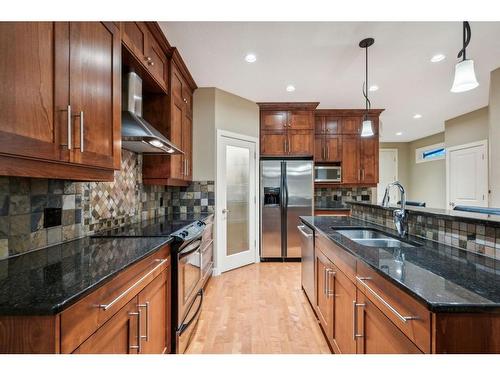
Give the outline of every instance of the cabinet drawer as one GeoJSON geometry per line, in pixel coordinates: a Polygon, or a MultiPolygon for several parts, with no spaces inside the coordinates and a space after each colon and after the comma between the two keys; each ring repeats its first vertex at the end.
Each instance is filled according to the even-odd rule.
{"type": "Polygon", "coordinates": [[[397,287],[366,265],[359,261],[357,264],[357,272],[356,283],[359,290],[376,306],[413,342],[425,353],[430,353],[431,347],[431,316],[427,308],[397,287]]]}
{"type": "Polygon", "coordinates": [[[169,244],[153,254],[133,265],[96,290],[61,313],[61,353],[70,353],[123,307],[170,264],[169,244]],[[108,305],[105,309],[102,305],[108,305]]]}
{"type": "Polygon", "coordinates": [[[331,240],[327,238],[323,235],[316,232],[316,247],[318,247],[351,281],[356,282],[356,258],[343,249],[334,244],[331,240]]]}

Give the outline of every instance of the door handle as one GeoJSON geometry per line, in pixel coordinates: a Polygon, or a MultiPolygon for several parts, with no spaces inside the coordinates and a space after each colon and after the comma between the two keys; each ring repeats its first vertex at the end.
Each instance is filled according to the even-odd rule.
{"type": "Polygon", "coordinates": [[[71,105],[67,105],[67,108],[61,111],[66,111],[67,113],[67,144],[62,144],[62,146],[67,146],[67,149],[70,150],[72,149],[72,112],[71,105]]]}
{"type": "Polygon", "coordinates": [[[231,211],[225,208],[223,210],[222,208],[222,213],[225,214],[229,213],[231,211]]]}
{"type": "Polygon", "coordinates": [[[299,231],[304,237],[308,238],[312,238],[313,236],[313,234],[306,233],[306,232],[302,229],[306,227],[304,225],[300,225],[298,226],[297,227],[299,231]]]}
{"type": "Polygon", "coordinates": [[[358,334],[357,331],[357,307],[363,307],[367,306],[363,303],[357,303],[354,299],[353,302],[353,340],[355,340],[360,337],[362,337],[365,335],[363,334],[358,334]]]}
{"type": "Polygon", "coordinates": [[[142,348],[141,343],[141,312],[139,308],[137,312],[129,312],[129,316],[137,316],[137,332],[136,336],[137,340],[137,345],[131,345],[130,344],[129,349],[137,349],[138,353],[140,353],[142,348]]]}
{"type": "Polygon", "coordinates": [[[335,290],[330,290],[330,283],[331,277],[329,276],[333,276],[333,278],[335,278],[336,272],[332,270],[328,270],[327,273],[327,297],[335,296],[334,291],[335,290]]]}
{"type": "Polygon", "coordinates": [[[145,339],[148,343],[150,334],[149,335],[150,329],[150,321],[149,323],[150,317],[149,308],[150,302],[146,302],[143,304],[138,304],[139,311],[141,308],[145,308],[146,310],[146,334],[145,336],[141,335],[140,336],[141,339],[145,339]]]}

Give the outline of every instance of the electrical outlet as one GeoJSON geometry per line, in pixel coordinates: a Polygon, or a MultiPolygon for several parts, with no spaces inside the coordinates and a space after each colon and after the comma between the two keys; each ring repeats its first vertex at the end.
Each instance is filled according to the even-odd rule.
{"type": "Polygon", "coordinates": [[[62,221],[62,209],[60,208],[45,208],[44,211],[44,225],[43,223],[44,228],[47,228],[56,226],[60,226],[62,221]]]}

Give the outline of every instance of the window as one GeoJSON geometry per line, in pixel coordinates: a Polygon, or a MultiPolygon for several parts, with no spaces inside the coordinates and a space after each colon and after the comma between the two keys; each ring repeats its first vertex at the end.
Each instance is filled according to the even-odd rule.
{"type": "Polygon", "coordinates": [[[419,163],[432,161],[445,159],[446,151],[444,143],[440,143],[432,145],[423,147],[416,149],[416,163],[419,163]]]}

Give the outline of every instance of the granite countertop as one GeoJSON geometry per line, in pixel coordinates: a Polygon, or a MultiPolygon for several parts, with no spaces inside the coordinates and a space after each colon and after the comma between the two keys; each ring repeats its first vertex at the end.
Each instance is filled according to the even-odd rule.
{"type": "Polygon", "coordinates": [[[357,219],[349,217],[309,216],[301,218],[304,223],[314,229],[321,231],[335,243],[358,258],[388,280],[426,305],[432,312],[491,312],[500,313],[500,261],[414,236],[406,236],[408,240],[422,244],[422,246],[410,248],[380,248],[363,246],[339,234],[336,230],[352,227],[375,228],[391,235],[398,236],[395,231],[357,219]]]}
{"type": "Polygon", "coordinates": [[[146,257],[164,245],[172,241],[171,233],[198,220],[204,220],[213,214],[181,214],[163,217],[130,225],[101,233],[95,237],[87,237],[33,251],[25,254],[5,259],[0,261],[0,315],[49,315],[58,313],[79,300],[126,268],[146,257]]]}
{"type": "Polygon", "coordinates": [[[334,201],[324,204],[319,204],[314,207],[315,212],[316,211],[349,211],[351,210],[350,206],[346,204],[339,201],[334,201]]]}
{"type": "MultiPolygon", "coordinates": [[[[490,226],[500,227],[500,215],[495,215],[480,213],[444,209],[412,206],[406,205],[406,210],[413,213],[417,214],[421,213],[426,215],[444,219],[458,219],[465,222],[475,223],[482,222],[490,226]]],[[[350,205],[359,205],[381,209],[388,210],[393,210],[400,207],[398,206],[391,205],[386,207],[368,202],[354,201],[347,201],[346,203],[350,205]]]]}

